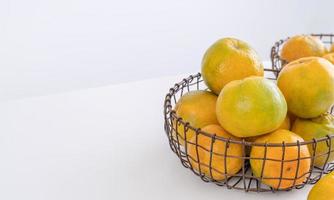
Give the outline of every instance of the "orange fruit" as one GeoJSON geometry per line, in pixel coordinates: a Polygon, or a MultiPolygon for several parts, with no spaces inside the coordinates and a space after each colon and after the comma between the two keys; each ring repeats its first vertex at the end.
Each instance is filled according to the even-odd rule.
{"type": "Polygon", "coordinates": [[[278,128],[279,129],[283,129],[290,130],[291,125],[290,124],[290,119],[288,114],[287,114],[283,122],[278,128]]]}
{"type": "Polygon", "coordinates": [[[326,59],[329,61],[333,64],[334,64],[334,53],[330,53],[325,55],[322,57],[326,59]]]}
{"type": "Polygon", "coordinates": [[[256,76],[263,76],[264,72],[262,63],[258,55],[253,48],[250,47],[247,43],[237,39],[231,38],[223,38],[214,43],[206,52],[203,58],[202,63],[202,73],[203,79],[208,87],[213,92],[218,95],[223,87],[230,82],[234,80],[239,80],[253,75],[256,76]]]}
{"type": "MultiPolygon", "coordinates": [[[[200,134],[196,137],[196,136],[192,138],[189,144],[188,149],[189,160],[192,167],[199,173],[200,169],[202,174],[215,180],[223,180],[227,177],[231,176],[237,173],[242,167],[243,163],[241,158],[236,158],[232,156],[241,157],[243,150],[240,144],[229,143],[228,148],[225,143],[227,142],[216,139],[213,143],[212,136],[210,137],[200,134]],[[224,157],[226,149],[226,160],[224,157]],[[196,139],[198,144],[196,147],[196,139]],[[212,150],[212,158],[210,155],[212,150]],[[210,148],[212,143],[212,149],[210,148]],[[198,157],[196,156],[198,151],[198,157]],[[211,168],[209,167],[211,162],[211,168]]],[[[202,131],[206,132],[210,134],[216,134],[216,136],[222,137],[227,139],[230,138],[234,140],[240,140],[226,132],[223,128],[218,125],[209,125],[202,128],[202,131]]]]}
{"type": "Polygon", "coordinates": [[[290,120],[290,129],[292,127],[294,123],[297,118],[295,115],[288,111],[288,113],[287,114],[290,120]]]}
{"type": "MultiPolygon", "coordinates": [[[[334,119],[332,115],[328,114],[324,114],[316,118],[310,119],[297,119],[292,127],[292,131],[300,136],[306,141],[311,141],[314,137],[314,139],[318,139],[323,138],[334,133],[334,119]]],[[[314,166],[321,167],[326,163],[326,159],[329,163],[334,160],[334,146],[333,144],[330,150],[327,141],[317,142],[317,145],[315,155],[316,157],[314,161],[314,166]],[[331,152],[329,155],[326,153],[331,152]]],[[[313,148],[311,143],[308,147],[312,156],[313,154],[313,148]]],[[[334,137],[330,143],[334,144],[334,137]]]]}
{"type": "MultiPolygon", "coordinates": [[[[207,91],[203,91],[199,90],[200,91],[192,91],[187,93],[181,97],[175,106],[175,111],[177,116],[182,118],[182,121],[187,122],[194,128],[201,128],[207,125],[212,124],[218,124],[215,112],[217,96],[211,92],[207,91]]],[[[178,135],[176,135],[174,130],[173,136],[176,141],[178,139],[180,144],[184,146],[184,140],[187,136],[187,141],[193,137],[196,132],[189,128],[185,135],[185,128],[183,124],[177,124],[175,119],[173,122],[173,129],[177,129],[178,135]],[[178,138],[175,137],[178,136],[178,138]]]]}
{"type": "Polygon", "coordinates": [[[334,171],[330,173],[321,178],[313,187],[309,192],[307,200],[334,200],[334,171]]]}
{"type": "MultiPolygon", "coordinates": [[[[251,168],[252,168],[254,176],[258,177],[265,184],[277,189],[286,189],[303,183],[308,177],[307,173],[309,172],[311,163],[310,159],[300,159],[298,163],[297,158],[305,158],[310,157],[309,151],[306,145],[301,145],[298,153],[298,146],[286,146],[284,150],[281,146],[277,147],[268,146],[267,148],[263,146],[253,146],[251,150],[250,159],[251,168]],[[283,179],[280,182],[280,178],[285,178],[283,179]],[[284,160],[283,157],[283,151],[284,153],[284,160]],[[263,166],[264,159],[265,161],[263,166]]],[[[270,144],[275,143],[282,144],[283,140],[286,143],[296,143],[297,141],[301,142],[305,141],[301,137],[291,131],[280,129],[270,133],[262,136],[256,139],[254,143],[266,143],[270,144]]]]}
{"type": "Polygon", "coordinates": [[[225,86],[218,97],[216,111],[217,118],[221,126],[230,133],[238,137],[249,137],[261,135],[276,130],[283,122],[287,113],[287,107],[286,102],[282,94],[278,88],[273,82],[262,77],[253,76],[240,80],[233,81],[225,86]]]}
{"type": "MultiPolygon", "coordinates": [[[[286,117],[283,122],[277,129],[277,130],[279,129],[283,129],[290,130],[290,121],[289,116],[287,113],[286,117]]],[[[253,142],[258,138],[264,135],[259,135],[261,136],[257,136],[249,137],[245,138],[245,141],[252,142],[253,142]]]]}
{"type": "Polygon", "coordinates": [[[322,41],[318,38],[313,36],[307,35],[298,35],[288,39],[283,45],[281,52],[281,58],[286,61],[289,62],[296,60],[300,58],[314,56],[318,56],[320,57],[324,55],[327,51],[325,46],[322,41]]]}
{"type": "Polygon", "coordinates": [[[324,113],[330,108],[334,101],[334,66],[330,62],[323,58],[315,57],[308,57],[299,59],[288,64],[282,69],[278,77],[277,84],[285,97],[288,105],[288,110],[290,112],[298,117],[305,118],[314,118],[324,113]]]}
{"type": "MultiPolygon", "coordinates": [[[[290,130],[290,122],[289,115],[286,115],[286,116],[283,122],[277,129],[277,130],[280,129],[290,130]]],[[[248,137],[244,139],[248,142],[254,142],[257,138],[262,136],[261,134],[260,136],[248,137]]]]}

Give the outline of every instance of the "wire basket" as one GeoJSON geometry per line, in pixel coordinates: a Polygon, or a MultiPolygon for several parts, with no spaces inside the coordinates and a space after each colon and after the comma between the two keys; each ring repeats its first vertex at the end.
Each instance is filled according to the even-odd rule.
{"type": "MultiPolygon", "coordinates": [[[[288,36],[288,38],[277,41],[274,45],[271,50],[271,56],[270,54],[272,65],[272,69],[279,71],[281,70],[283,66],[287,64],[287,61],[283,60],[280,56],[280,53],[283,45],[285,41],[286,41],[290,38],[288,36]]],[[[329,46],[329,45],[333,44],[334,40],[334,34],[309,34],[311,35],[319,38],[324,44],[329,46]]],[[[276,74],[277,77],[278,73],[278,71],[276,74]]]]}
{"type": "MultiPolygon", "coordinates": [[[[259,192],[270,191],[287,191],[294,188],[298,189],[302,188],[307,184],[313,184],[317,182],[323,174],[326,174],[334,170],[334,162],[328,163],[329,156],[334,153],[334,135],[329,135],[326,137],[309,141],[293,143],[259,143],[249,142],[244,139],[242,141],[224,138],[205,132],[198,128],[190,126],[188,122],[184,121],[176,115],[174,108],[176,103],[180,97],[187,92],[197,90],[207,90],[200,73],[190,76],[175,84],[169,91],[165,98],[164,105],[164,128],[168,138],[171,150],[177,155],[184,167],[189,169],[196,175],[206,182],[212,182],[219,186],[225,186],[229,189],[234,189],[259,192]],[[274,177],[265,176],[263,172],[267,163],[276,162],[281,165],[280,172],[280,176],[274,177]],[[241,169],[237,173],[229,174],[226,170],[226,166],[230,158],[239,159],[242,163],[241,169]],[[290,162],[294,162],[297,166],[294,178],[283,177],[283,166],[290,162]],[[261,175],[255,176],[250,168],[250,160],[262,160],[262,166],[261,175]],[[274,159],[270,158],[266,155],[270,148],[278,148],[283,150],[282,159],[274,159]],[[242,156],[232,156],[227,153],[233,144],[241,145],[242,149],[242,156]],[[249,152],[252,147],[261,147],[265,155],[261,158],[250,157],[249,152]],[[296,148],[298,151],[298,157],[292,160],[285,159],[285,153],[288,148],[296,148]],[[310,160],[311,166],[303,175],[298,172],[300,163],[306,159],[310,160]],[[300,157],[300,149],[307,145],[311,146],[314,153],[307,157],[300,157]],[[222,171],[213,166],[212,160],[218,157],[224,161],[225,169],[222,171]],[[210,144],[209,148],[201,146],[198,142],[198,137],[206,137],[210,140],[210,144]],[[197,151],[203,151],[210,155],[210,162],[202,162],[197,151]],[[224,148],[223,153],[217,153],[213,147],[216,142],[224,143],[224,148]],[[264,179],[274,180],[278,183],[277,187],[272,187],[263,183],[264,179]],[[319,167],[314,165],[314,160],[322,156],[325,161],[323,165],[319,167]],[[327,148],[325,153],[321,154],[315,154],[317,147],[321,144],[327,148]],[[196,156],[190,156],[189,151],[190,144],[195,146],[197,152],[196,156]],[[290,187],[280,188],[281,183],[290,181],[290,187]],[[187,137],[194,132],[195,142],[187,137]],[[296,181],[304,176],[305,178],[301,184],[296,181]],[[209,174],[202,171],[205,166],[209,174]],[[221,178],[217,178],[213,174],[219,174],[221,178]]],[[[275,80],[280,70],[275,69],[265,69],[265,77],[275,80]]]]}

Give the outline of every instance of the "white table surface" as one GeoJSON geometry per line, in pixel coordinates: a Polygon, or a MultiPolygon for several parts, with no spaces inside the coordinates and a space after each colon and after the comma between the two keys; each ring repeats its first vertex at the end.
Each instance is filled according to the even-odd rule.
{"type": "Polygon", "coordinates": [[[305,199],[311,186],[306,186],[304,189],[277,193],[248,193],[241,191],[231,190],[211,184],[202,181],[189,170],[183,167],[178,159],[170,149],[163,128],[163,115],[162,111],[164,95],[175,82],[181,80],[182,76],[175,76],[83,90],[46,96],[29,98],[4,102],[0,102],[0,199],[7,200],[71,200],[150,199],[204,199],[208,200],[223,199],[252,199],[257,200],[268,199],[275,200],[282,199],[287,200],[305,199]]]}

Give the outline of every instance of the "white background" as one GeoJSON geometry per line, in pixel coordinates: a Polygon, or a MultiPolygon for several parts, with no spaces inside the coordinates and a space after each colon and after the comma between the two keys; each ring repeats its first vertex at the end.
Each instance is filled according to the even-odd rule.
{"type": "Polygon", "coordinates": [[[43,95],[77,89],[163,76],[199,71],[202,56],[207,47],[221,37],[232,36],[242,39],[250,43],[260,54],[264,60],[268,60],[270,48],[275,41],[293,34],[306,33],[333,32],[334,1],[288,0],[275,1],[263,0],[198,1],[190,0],[170,0],[166,1],[146,0],[137,1],[133,0],[52,0],[0,0],[0,100],[6,100],[38,95],[43,95]]]}
{"type": "Polygon", "coordinates": [[[202,56],[208,46],[221,37],[233,36],[249,42],[259,53],[264,60],[268,60],[270,48],[276,40],[295,34],[333,32],[333,1],[289,0],[274,1],[262,0],[205,1],[177,0],[160,1],[152,0],[131,1],[97,0],[0,0],[0,200],[53,200],[167,199],[238,199],[261,200],[266,199],[279,200],[305,199],[311,186],[307,186],[301,190],[272,194],[247,193],[206,184],[183,167],[169,148],[168,141],[163,132],[162,105],[165,93],[171,85],[186,75],[199,71],[202,56]]]}
{"type": "Polygon", "coordinates": [[[211,183],[205,183],[188,169],[184,168],[179,159],[170,149],[167,138],[163,130],[162,103],[167,89],[173,83],[182,79],[185,75],[179,75],[83,90],[30,98],[0,102],[0,200],[189,200],[305,200],[311,187],[307,185],[304,189],[273,193],[269,192],[260,193],[235,190],[229,190],[225,187],[219,187],[211,183]]]}

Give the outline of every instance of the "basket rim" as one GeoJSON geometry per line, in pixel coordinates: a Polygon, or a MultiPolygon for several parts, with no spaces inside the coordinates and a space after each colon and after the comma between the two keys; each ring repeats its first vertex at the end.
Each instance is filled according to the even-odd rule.
{"type": "MultiPolygon", "coordinates": [[[[284,147],[282,146],[289,147],[300,146],[313,144],[317,145],[317,143],[327,141],[327,145],[334,148],[334,144],[332,144],[332,140],[334,140],[334,133],[321,138],[314,138],[311,140],[305,141],[301,141],[286,143],[287,142],[275,143],[271,142],[259,143],[251,141],[246,141],[245,138],[241,138],[238,140],[231,138],[227,138],[223,137],[201,130],[202,129],[191,126],[189,122],[185,121],[180,117],[177,116],[175,110],[174,110],[171,102],[172,96],[178,92],[180,87],[185,84],[192,82],[195,78],[200,79],[201,77],[201,73],[196,73],[198,74],[191,75],[179,82],[174,85],[174,87],[170,88],[168,93],[165,95],[164,110],[165,121],[167,120],[169,114],[173,120],[174,118],[178,124],[182,124],[185,129],[190,129],[196,132],[197,135],[203,135],[210,138],[228,143],[239,144],[246,146],[279,147],[284,147]]],[[[274,72],[279,73],[279,70],[265,68],[264,71],[274,72]]],[[[269,79],[266,76],[265,78],[269,79]]],[[[333,116],[331,113],[328,113],[333,116]]],[[[233,136],[233,134],[229,133],[230,134],[233,136]]],[[[266,134],[261,134],[264,135],[266,134]]]]}

